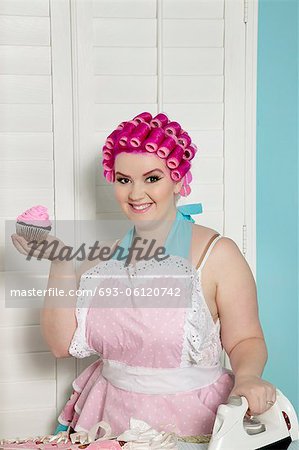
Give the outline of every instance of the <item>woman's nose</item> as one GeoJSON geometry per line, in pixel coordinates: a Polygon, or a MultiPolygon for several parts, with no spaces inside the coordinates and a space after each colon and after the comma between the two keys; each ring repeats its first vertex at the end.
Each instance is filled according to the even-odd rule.
{"type": "Polygon", "coordinates": [[[129,198],[133,201],[137,202],[141,200],[145,197],[144,190],[142,187],[136,184],[134,186],[133,184],[129,193],[129,198]]]}

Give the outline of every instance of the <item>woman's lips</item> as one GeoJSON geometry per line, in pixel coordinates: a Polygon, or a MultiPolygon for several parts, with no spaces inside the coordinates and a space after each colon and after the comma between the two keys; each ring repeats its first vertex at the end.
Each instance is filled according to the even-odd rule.
{"type": "Polygon", "coordinates": [[[130,207],[131,210],[135,213],[144,213],[148,211],[151,207],[153,204],[154,203],[148,204],[148,206],[146,208],[142,209],[136,209],[132,206],[133,205],[129,203],[130,207]]]}

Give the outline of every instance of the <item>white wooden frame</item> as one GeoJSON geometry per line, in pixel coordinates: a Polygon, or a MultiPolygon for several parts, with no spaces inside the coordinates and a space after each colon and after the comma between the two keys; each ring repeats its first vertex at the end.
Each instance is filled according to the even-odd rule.
{"type": "Polygon", "coordinates": [[[225,187],[224,198],[224,208],[225,212],[223,229],[226,236],[231,237],[242,249],[242,232],[244,221],[244,186],[243,180],[245,176],[239,168],[244,168],[245,130],[245,27],[243,20],[244,6],[242,0],[225,0],[225,37],[224,41],[225,57],[225,63],[224,76],[225,80],[224,95],[224,158],[225,162],[224,173],[224,183],[225,187]]]}
{"type": "MultiPolygon", "coordinates": [[[[236,242],[249,264],[255,277],[256,263],[256,104],[257,42],[258,0],[225,0],[225,7],[225,107],[224,149],[225,155],[224,183],[226,188],[224,196],[225,210],[224,234],[236,242]],[[244,57],[243,63],[240,67],[238,56],[243,53],[244,57]],[[243,217],[237,212],[242,211],[243,217]],[[243,173],[239,170],[243,166],[243,173]]],[[[231,368],[228,357],[224,351],[224,366],[231,368]]]]}
{"type": "MultiPolygon", "coordinates": [[[[54,169],[55,220],[75,220],[75,207],[74,200],[75,196],[74,183],[75,171],[73,161],[74,157],[73,150],[73,99],[71,45],[70,12],[69,0],[50,0],[51,33],[53,100],[54,169]]],[[[71,390],[72,382],[76,375],[76,362],[74,358],[68,358],[66,359],[56,359],[56,415],[57,417],[65,403],[65,399],[71,390]]],[[[56,427],[56,420],[53,426],[56,427]]],[[[49,431],[53,433],[54,429],[49,431]]]]}
{"type": "Polygon", "coordinates": [[[55,184],[55,218],[60,219],[74,219],[74,180],[73,153],[73,108],[71,47],[70,34],[70,21],[69,0],[50,0],[51,21],[52,57],[52,83],[53,106],[54,158],[55,184]]]}
{"type": "Polygon", "coordinates": [[[257,36],[258,0],[225,0],[225,21],[226,25],[225,42],[225,129],[224,147],[226,165],[224,175],[226,188],[225,195],[225,215],[224,234],[234,239],[239,246],[255,274],[256,254],[255,248],[256,244],[256,201],[255,197],[256,189],[256,89],[257,55],[257,36]],[[244,54],[244,64],[240,67],[236,58],[240,54],[244,54]],[[243,220],[236,212],[241,210],[243,211],[243,220]],[[240,167],[244,168],[243,173],[240,172],[240,167]]]}
{"type": "Polygon", "coordinates": [[[96,198],[94,148],[94,100],[93,51],[93,31],[92,26],[93,22],[92,15],[93,9],[91,0],[70,0],[71,24],[72,57],[74,69],[73,74],[74,129],[74,133],[75,197],[75,219],[96,220],[96,198]],[[86,173],[91,173],[92,168],[94,176],[86,176],[86,173]],[[84,159],[79,156],[83,154],[84,159]]]}
{"type": "Polygon", "coordinates": [[[253,272],[254,277],[256,277],[256,124],[257,86],[257,68],[258,24],[258,0],[250,0],[247,7],[246,40],[246,105],[245,150],[246,154],[245,163],[247,177],[245,181],[245,191],[246,195],[245,202],[245,212],[246,236],[248,244],[246,247],[246,258],[253,272]]]}

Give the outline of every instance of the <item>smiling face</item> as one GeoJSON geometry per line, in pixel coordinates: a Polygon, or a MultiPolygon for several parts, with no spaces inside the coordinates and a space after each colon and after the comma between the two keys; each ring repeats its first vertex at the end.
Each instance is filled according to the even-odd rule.
{"type": "Polygon", "coordinates": [[[114,190],[116,198],[126,216],[134,222],[148,220],[161,220],[175,217],[176,210],[175,201],[175,194],[178,194],[182,185],[183,181],[175,182],[171,179],[169,170],[164,161],[156,155],[151,153],[129,153],[123,152],[118,154],[115,160],[115,175],[114,190]],[[146,209],[138,209],[133,206],[143,205],[146,209]]]}

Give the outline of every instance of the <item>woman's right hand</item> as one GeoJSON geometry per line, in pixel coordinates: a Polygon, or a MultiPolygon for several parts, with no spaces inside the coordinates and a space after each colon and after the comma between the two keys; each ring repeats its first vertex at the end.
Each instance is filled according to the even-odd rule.
{"type": "Polygon", "coordinates": [[[58,256],[63,247],[67,246],[59,239],[55,236],[49,234],[46,239],[47,243],[45,251],[42,251],[44,245],[40,245],[33,251],[32,245],[29,245],[25,238],[15,233],[11,235],[11,237],[13,244],[18,251],[22,254],[27,256],[31,255],[31,256],[39,259],[47,259],[55,263],[61,261],[61,259],[52,259],[58,256]],[[53,241],[53,245],[48,245],[52,243],[53,241]]]}

